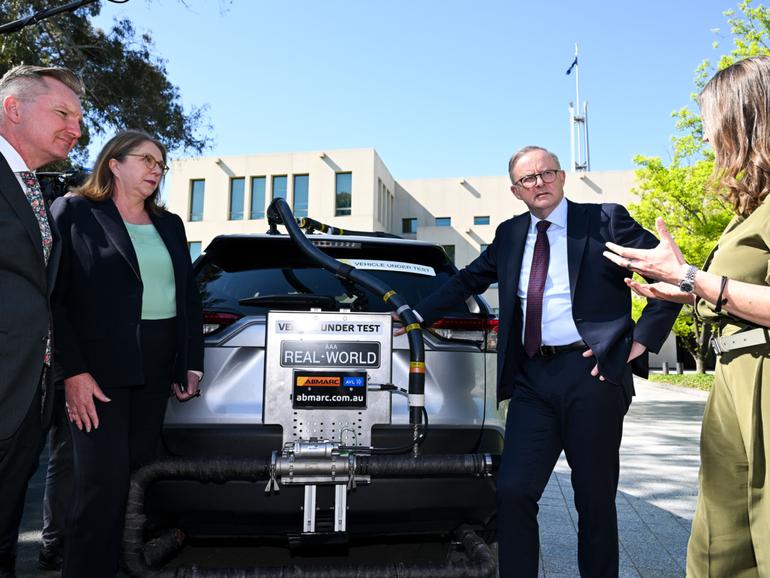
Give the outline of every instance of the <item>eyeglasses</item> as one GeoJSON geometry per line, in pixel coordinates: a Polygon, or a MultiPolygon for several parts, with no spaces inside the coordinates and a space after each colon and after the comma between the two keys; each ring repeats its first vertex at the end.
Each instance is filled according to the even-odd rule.
{"type": "Polygon", "coordinates": [[[169,170],[169,166],[162,161],[158,160],[150,154],[146,153],[144,154],[126,153],[125,157],[126,156],[130,156],[142,158],[147,169],[151,170],[158,166],[161,170],[162,174],[165,175],[169,170]]]}
{"type": "Polygon", "coordinates": [[[528,189],[536,186],[538,176],[544,184],[549,184],[555,181],[557,176],[562,171],[557,169],[550,169],[541,172],[524,176],[514,183],[528,189]]]}

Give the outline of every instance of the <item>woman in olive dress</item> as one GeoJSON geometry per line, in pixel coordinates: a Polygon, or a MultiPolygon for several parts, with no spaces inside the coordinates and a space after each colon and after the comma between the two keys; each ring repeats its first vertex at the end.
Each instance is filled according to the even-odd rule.
{"type": "Polygon", "coordinates": [[[658,282],[643,285],[627,278],[626,282],[640,295],[695,305],[697,314],[714,327],[717,362],[714,385],[707,403],[702,425],[699,495],[688,548],[687,575],[693,578],[717,578],[770,577],[770,472],[767,467],[767,450],[770,445],[770,253],[770,87],[770,56],[746,58],[717,73],[708,83],[699,97],[705,137],[715,149],[714,189],[732,205],[735,213],[702,270],[686,263],[661,218],[656,222],[662,242],[653,250],[635,250],[608,244],[606,256],[619,265],[658,282]]]}

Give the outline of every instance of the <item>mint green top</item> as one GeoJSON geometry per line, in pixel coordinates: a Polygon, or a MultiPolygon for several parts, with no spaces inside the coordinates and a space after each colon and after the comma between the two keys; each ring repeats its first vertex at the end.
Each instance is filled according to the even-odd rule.
{"type": "Polygon", "coordinates": [[[177,314],[176,305],[175,279],[172,262],[166,246],[153,224],[133,224],[124,222],[136,254],[143,286],[141,319],[146,320],[174,318],[177,314]]]}

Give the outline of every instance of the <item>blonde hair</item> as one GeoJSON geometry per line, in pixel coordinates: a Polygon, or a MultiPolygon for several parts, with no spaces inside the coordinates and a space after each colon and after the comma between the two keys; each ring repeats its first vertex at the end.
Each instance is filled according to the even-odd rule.
{"type": "MultiPolygon", "coordinates": [[[[109,166],[109,161],[113,159],[120,161],[144,142],[149,142],[160,148],[163,163],[167,163],[167,154],[166,149],[162,143],[145,132],[137,130],[126,130],[117,134],[105,144],[98,156],[92,172],[81,187],[77,188],[73,192],[94,201],[101,201],[114,197],[114,176],[109,166]]],[[[163,207],[158,198],[162,177],[155,190],[145,201],[145,209],[155,214],[160,213],[163,207]]]]}
{"type": "Polygon", "coordinates": [[[705,86],[699,97],[699,101],[705,133],[714,146],[716,160],[711,186],[730,203],[737,214],[747,217],[764,201],[770,191],[770,56],[757,56],[741,60],[715,74],[705,86]]]}
{"type": "Polygon", "coordinates": [[[69,69],[61,67],[47,67],[27,65],[19,65],[8,70],[0,79],[0,101],[11,95],[21,100],[34,98],[49,91],[44,81],[45,77],[59,81],[73,91],[78,97],[82,97],[86,92],[80,79],[69,69]]]}

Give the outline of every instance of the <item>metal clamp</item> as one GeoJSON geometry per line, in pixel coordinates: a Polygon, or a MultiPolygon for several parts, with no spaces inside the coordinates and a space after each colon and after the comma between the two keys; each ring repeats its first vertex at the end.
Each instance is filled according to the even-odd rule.
{"type": "Polygon", "coordinates": [[[277,494],[279,491],[279,485],[277,481],[276,473],[277,467],[277,451],[273,451],[269,468],[269,479],[266,487],[265,488],[265,493],[271,496],[274,490],[277,494]]]}

